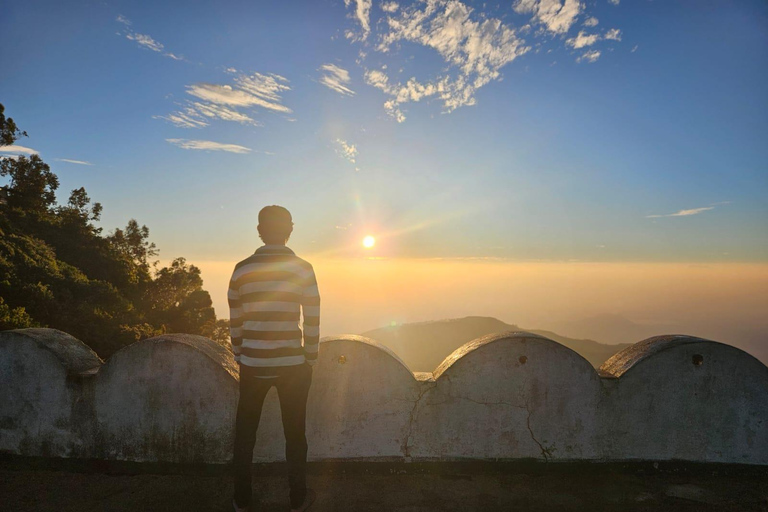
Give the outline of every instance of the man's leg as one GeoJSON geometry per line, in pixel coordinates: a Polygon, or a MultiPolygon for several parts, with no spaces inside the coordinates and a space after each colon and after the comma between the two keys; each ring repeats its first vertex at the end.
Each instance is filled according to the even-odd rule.
{"type": "Polygon", "coordinates": [[[306,364],[302,364],[279,378],[276,385],[280,402],[283,427],[286,440],[286,459],[288,464],[291,508],[298,508],[302,503],[307,493],[306,482],[306,464],[308,447],[305,433],[306,413],[306,405],[312,377],[312,368],[306,364]]]}
{"type": "Polygon", "coordinates": [[[261,379],[248,376],[241,368],[240,377],[240,394],[238,403],[235,432],[233,463],[235,488],[234,500],[238,507],[249,507],[252,495],[251,474],[254,445],[264,400],[269,390],[274,383],[274,379],[261,379]]]}

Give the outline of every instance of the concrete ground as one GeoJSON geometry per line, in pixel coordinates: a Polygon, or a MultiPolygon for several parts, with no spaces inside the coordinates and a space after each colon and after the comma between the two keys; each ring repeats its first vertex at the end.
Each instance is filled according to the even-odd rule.
{"type": "MultiPolygon", "coordinates": [[[[712,466],[654,468],[650,465],[612,466],[582,464],[573,466],[544,465],[480,468],[449,464],[432,466],[404,465],[357,466],[349,463],[333,466],[318,464],[310,466],[309,483],[318,492],[318,500],[310,511],[406,511],[411,512],[492,510],[549,511],[768,511],[768,468],[740,468],[712,466]]],[[[115,472],[112,467],[103,472],[98,468],[41,468],[6,461],[0,464],[0,511],[26,512],[155,511],[230,511],[232,484],[226,470],[189,471],[184,474],[150,474],[145,469],[115,472]]],[[[253,511],[287,511],[287,482],[280,466],[256,468],[253,484],[258,505],[253,511]]]]}

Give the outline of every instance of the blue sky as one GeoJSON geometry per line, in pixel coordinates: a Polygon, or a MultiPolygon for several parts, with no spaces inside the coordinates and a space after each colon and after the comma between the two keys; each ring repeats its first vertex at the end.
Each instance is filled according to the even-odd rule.
{"type": "Polygon", "coordinates": [[[768,261],[768,6],[765,2],[605,0],[526,0],[500,3],[339,1],[308,2],[16,2],[5,5],[0,22],[0,102],[30,136],[4,152],[38,151],[61,178],[60,201],[74,188],[84,185],[92,198],[104,204],[102,224],[108,231],[134,218],[148,226],[164,260],[182,255],[191,260],[237,261],[259,246],[255,231],[257,211],[266,204],[282,204],[292,211],[297,228],[291,244],[299,253],[345,256],[501,258],[526,261],[768,261]],[[364,253],[359,241],[368,233],[378,236],[377,247],[364,253]]]}

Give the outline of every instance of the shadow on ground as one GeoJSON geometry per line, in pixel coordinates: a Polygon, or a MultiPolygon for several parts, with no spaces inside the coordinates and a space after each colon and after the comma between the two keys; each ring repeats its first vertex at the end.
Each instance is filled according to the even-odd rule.
{"type": "MultiPolygon", "coordinates": [[[[318,499],[310,512],[333,511],[464,511],[479,510],[564,511],[768,511],[768,470],[764,468],[731,471],[718,466],[691,471],[672,468],[660,470],[632,467],[619,470],[587,469],[550,470],[515,468],[502,471],[479,471],[454,465],[437,471],[408,465],[385,466],[372,470],[346,465],[334,467],[315,465],[310,468],[309,483],[318,493],[318,499]]],[[[231,510],[232,479],[223,471],[182,474],[114,474],[95,471],[78,472],[35,468],[4,464],[0,469],[0,509],[17,512],[162,511],[206,512],[231,510]]],[[[253,480],[257,511],[288,511],[286,481],[281,468],[258,467],[253,480]]]]}

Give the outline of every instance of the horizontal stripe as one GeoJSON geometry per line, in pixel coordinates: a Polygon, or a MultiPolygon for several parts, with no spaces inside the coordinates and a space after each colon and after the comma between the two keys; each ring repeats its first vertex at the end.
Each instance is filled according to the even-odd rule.
{"type": "Polygon", "coordinates": [[[303,347],[303,350],[307,353],[313,354],[318,352],[319,346],[318,344],[310,344],[312,345],[307,345],[303,347]]]}
{"type": "Polygon", "coordinates": [[[243,348],[241,354],[242,355],[250,358],[259,359],[277,359],[292,356],[303,356],[304,352],[304,347],[279,347],[281,348],[263,349],[243,348]]]}
{"type": "Polygon", "coordinates": [[[317,326],[305,326],[303,332],[304,336],[312,336],[316,337],[319,336],[319,327],[317,326]]]}
{"type": "Polygon", "coordinates": [[[240,363],[253,367],[267,367],[290,366],[304,363],[305,359],[304,355],[270,358],[251,358],[241,354],[240,359],[240,363]]]}
{"type": "Polygon", "coordinates": [[[302,297],[302,295],[298,293],[282,292],[277,291],[273,292],[254,292],[240,295],[240,302],[243,304],[251,302],[293,302],[300,304],[302,297]]]}
{"type": "Polygon", "coordinates": [[[303,293],[303,287],[299,284],[283,281],[258,281],[244,284],[238,287],[240,296],[250,293],[257,292],[287,292],[299,294],[303,293]]]}
{"type": "Polygon", "coordinates": [[[294,275],[302,279],[308,279],[313,273],[311,268],[307,263],[303,264],[295,257],[278,256],[251,257],[248,262],[234,271],[231,280],[234,284],[244,276],[250,273],[271,272],[286,272],[294,275]]]}
{"type": "Polygon", "coordinates": [[[292,339],[292,340],[258,340],[244,339],[242,343],[242,347],[258,349],[283,348],[287,347],[290,348],[302,347],[302,342],[301,338],[292,339]]]}
{"type": "Polygon", "coordinates": [[[239,307],[234,308],[230,308],[230,319],[236,319],[240,318],[243,314],[243,312],[242,307],[237,306],[239,307]]]}
{"type": "Polygon", "coordinates": [[[311,297],[305,296],[303,296],[301,302],[303,307],[304,306],[308,306],[319,307],[320,303],[320,297],[318,296],[311,297]]]}
{"type": "Polygon", "coordinates": [[[318,354],[316,353],[306,352],[305,350],[305,357],[307,361],[316,361],[318,357],[318,354]]]}
{"type": "Polygon", "coordinates": [[[319,316],[305,316],[303,320],[303,324],[306,328],[308,326],[312,327],[316,327],[319,326],[319,320],[320,322],[319,316]]]}
{"type": "Polygon", "coordinates": [[[230,329],[230,336],[234,338],[235,337],[242,337],[242,327],[238,326],[231,326],[230,329]]]}
{"type": "Polygon", "coordinates": [[[243,331],[243,338],[253,340],[288,340],[302,337],[302,332],[297,327],[295,330],[289,331],[260,331],[245,329],[243,331]]]}
{"type": "Polygon", "coordinates": [[[245,313],[260,312],[299,312],[300,308],[300,304],[295,302],[265,301],[261,302],[248,302],[243,304],[242,308],[245,313]]]}
{"type": "Polygon", "coordinates": [[[306,297],[318,297],[319,293],[317,284],[312,284],[304,288],[302,294],[306,297]]]}
{"type": "Polygon", "coordinates": [[[241,348],[241,346],[233,345],[232,347],[233,351],[236,355],[240,354],[241,348]]]}
{"type": "Polygon", "coordinates": [[[298,324],[301,315],[297,307],[295,311],[257,311],[245,313],[238,319],[242,322],[250,321],[259,322],[292,322],[298,324]]]}
{"type": "Polygon", "coordinates": [[[298,331],[298,321],[243,321],[243,328],[249,331],[298,331]]]}
{"type": "Polygon", "coordinates": [[[234,289],[237,289],[241,286],[246,283],[266,281],[279,281],[292,282],[303,286],[309,277],[297,273],[283,270],[263,270],[251,271],[242,275],[236,280],[231,282],[230,286],[234,289]]]}
{"type": "Polygon", "coordinates": [[[320,307],[318,306],[303,305],[302,308],[303,313],[305,316],[311,316],[318,317],[320,314],[320,307]]]}

